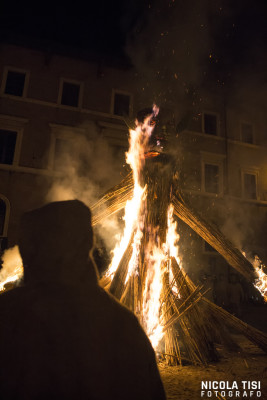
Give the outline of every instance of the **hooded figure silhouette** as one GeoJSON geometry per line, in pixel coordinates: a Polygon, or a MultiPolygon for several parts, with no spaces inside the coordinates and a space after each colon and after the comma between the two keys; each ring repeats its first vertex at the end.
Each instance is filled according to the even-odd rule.
{"type": "Polygon", "coordinates": [[[24,281],[20,286],[0,296],[0,398],[4,400],[60,399],[113,400],[136,400],[165,399],[165,394],[156,364],[154,352],[149,341],[134,315],[98,286],[96,269],[89,253],[93,244],[90,210],[80,201],[68,201],[51,203],[41,208],[25,214],[21,219],[19,245],[24,267],[24,281]]]}

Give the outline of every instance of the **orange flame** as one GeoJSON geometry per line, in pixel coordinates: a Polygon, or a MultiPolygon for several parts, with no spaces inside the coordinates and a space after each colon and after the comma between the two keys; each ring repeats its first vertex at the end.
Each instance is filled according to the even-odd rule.
{"type": "MultiPolygon", "coordinates": [[[[177,233],[177,223],[173,218],[173,214],[174,208],[172,204],[170,204],[168,210],[167,220],[168,222],[168,227],[166,237],[166,250],[169,254],[170,257],[174,257],[181,269],[181,262],[180,258],[178,254],[179,253],[178,248],[179,235],[177,233]]],[[[171,268],[169,271],[169,282],[171,286],[171,288],[173,292],[176,296],[180,297],[180,294],[179,294],[177,289],[173,282],[173,276],[171,268]]]]}
{"type": "MultiPolygon", "coordinates": [[[[133,252],[128,271],[126,281],[128,280],[133,271],[135,271],[137,266],[137,257],[142,237],[143,219],[140,211],[146,196],[146,187],[142,187],[140,180],[140,175],[145,162],[145,153],[147,149],[148,143],[154,127],[150,125],[152,115],[147,117],[143,123],[139,123],[136,121],[136,130],[130,130],[129,150],[126,154],[126,162],[132,167],[134,182],[134,189],[133,198],[126,203],[124,219],[125,225],[123,234],[118,243],[113,251],[113,258],[106,275],[113,277],[117,269],[121,259],[131,239],[133,232],[135,232],[133,242],[133,252]]],[[[154,115],[157,115],[159,110],[154,106],[153,111],[154,115]]]]}
{"type": "Polygon", "coordinates": [[[156,350],[164,334],[163,327],[164,329],[161,313],[161,299],[163,287],[163,275],[165,272],[169,274],[169,279],[172,290],[176,296],[179,296],[178,290],[173,283],[173,277],[169,268],[168,260],[174,256],[179,264],[180,260],[178,254],[178,246],[179,236],[176,231],[177,227],[177,223],[173,219],[173,206],[169,205],[167,213],[168,223],[166,235],[166,243],[156,245],[157,229],[154,229],[153,234],[150,235],[150,240],[146,250],[147,270],[146,284],[144,293],[143,308],[143,324],[147,334],[155,350],[156,350]]]}
{"type": "Polygon", "coordinates": [[[0,292],[5,290],[5,285],[9,283],[15,282],[23,277],[23,271],[24,273],[22,261],[19,251],[18,246],[14,246],[14,247],[9,249],[5,251],[2,257],[3,263],[2,270],[1,268],[0,275],[0,292]]]}
{"type": "Polygon", "coordinates": [[[163,324],[161,324],[160,313],[160,302],[163,286],[163,280],[164,262],[166,257],[162,249],[155,245],[154,235],[153,234],[148,244],[146,251],[147,265],[147,273],[143,298],[143,311],[142,322],[145,330],[155,350],[163,336],[163,324]]]}
{"type": "Polygon", "coordinates": [[[264,270],[266,270],[266,266],[262,263],[258,256],[255,256],[254,263],[253,261],[253,266],[258,276],[258,278],[254,283],[254,287],[258,289],[264,299],[265,302],[267,302],[267,276],[264,270]]]}

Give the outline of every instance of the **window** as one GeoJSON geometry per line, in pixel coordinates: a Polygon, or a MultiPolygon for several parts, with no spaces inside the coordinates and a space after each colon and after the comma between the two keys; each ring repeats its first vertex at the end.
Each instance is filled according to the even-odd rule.
{"type": "Polygon", "coordinates": [[[63,85],[62,91],[61,104],[64,105],[76,107],[78,107],[79,103],[79,97],[80,89],[80,85],[75,84],[66,82],[64,82],[63,85]]]}
{"type": "Polygon", "coordinates": [[[202,128],[203,132],[207,134],[214,135],[218,135],[218,128],[217,115],[215,114],[204,113],[203,115],[202,128]]]}
{"type": "Polygon", "coordinates": [[[10,70],[8,70],[7,73],[4,92],[6,94],[8,94],[22,97],[24,93],[25,82],[26,78],[26,74],[25,72],[21,72],[10,70]]]}
{"type": "Polygon", "coordinates": [[[131,116],[132,100],[131,94],[118,91],[113,91],[112,96],[112,108],[111,112],[115,115],[122,116],[131,116]]]}
{"type": "Polygon", "coordinates": [[[17,117],[13,117],[9,115],[0,114],[0,164],[5,165],[14,166],[19,164],[21,146],[22,142],[22,138],[25,125],[28,123],[28,120],[23,118],[17,117]]]}
{"type": "Polygon", "coordinates": [[[122,116],[127,115],[127,116],[129,115],[130,101],[130,96],[116,93],[114,97],[114,114],[117,115],[122,116]]]}
{"type": "Polygon", "coordinates": [[[255,173],[250,173],[244,172],[243,175],[243,197],[247,199],[256,200],[258,196],[257,195],[257,174],[255,173]]]}
{"type": "Polygon", "coordinates": [[[201,151],[201,191],[207,193],[215,195],[223,195],[223,177],[225,154],[205,152],[201,151]]]}
{"type": "Polygon", "coordinates": [[[219,165],[209,164],[205,164],[204,167],[204,184],[205,192],[217,194],[220,192],[220,184],[219,177],[220,179],[219,172],[219,165]]]}
{"type": "Polygon", "coordinates": [[[68,80],[62,78],[60,81],[60,86],[58,100],[58,104],[59,104],[72,107],[81,107],[82,101],[83,84],[81,82],[68,80]]]}
{"type": "Polygon", "coordinates": [[[26,94],[29,82],[29,71],[18,69],[13,67],[5,66],[3,70],[3,77],[1,85],[1,93],[9,96],[24,97],[26,96],[26,94]]]}
{"type": "Polygon", "coordinates": [[[253,126],[251,124],[245,123],[241,123],[241,141],[245,143],[253,144],[253,126]]]}
{"type": "Polygon", "coordinates": [[[17,137],[17,132],[8,130],[0,129],[0,164],[5,164],[12,165],[13,163],[15,152],[16,143],[17,137]]]}

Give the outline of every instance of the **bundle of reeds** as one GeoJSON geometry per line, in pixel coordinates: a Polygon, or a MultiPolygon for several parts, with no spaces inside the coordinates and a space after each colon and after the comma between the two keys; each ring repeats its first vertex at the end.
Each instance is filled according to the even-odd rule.
{"type": "Polygon", "coordinates": [[[189,353],[192,360],[195,364],[200,363],[205,365],[210,361],[218,360],[218,355],[214,346],[210,330],[199,307],[198,303],[202,296],[200,287],[196,288],[197,287],[192,288],[188,283],[188,276],[179,266],[175,258],[171,257],[171,268],[181,299],[176,298],[174,301],[176,314],[173,318],[172,323],[177,320],[179,328],[183,331],[183,335],[186,339],[187,346],[189,349],[188,353],[189,353]]]}
{"type": "Polygon", "coordinates": [[[164,278],[163,290],[162,297],[163,295],[162,304],[162,317],[164,325],[164,331],[165,333],[164,342],[165,349],[163,354],[168,365],[182,365],[182,357],[179,344],[178,333],[173,324],[168,325],[168,321],[173,318],[176,312],[171,301],[171,292],[169,282],[169,276],[166,272],[164,278]]]}

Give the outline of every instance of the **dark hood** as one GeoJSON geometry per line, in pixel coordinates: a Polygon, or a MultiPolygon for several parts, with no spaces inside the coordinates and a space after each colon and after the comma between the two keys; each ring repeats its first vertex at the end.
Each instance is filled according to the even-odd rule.
{"type": "Polygon", "coordinates": [[[91,223],[91,213],[88,207],[78,200],[54,202],[37,209],[24,214],[21,219],[19,239],[19,248],[23,260],[24,270],[24,280],[25,284],[32,282],[60,281],[70,283],[74,283],[80,280],[85,276],[91,275],[91,279],[96,280],[96,273],[92,262],[89,257],[89,253],[93,246],[93,235],[91,223]]]}

